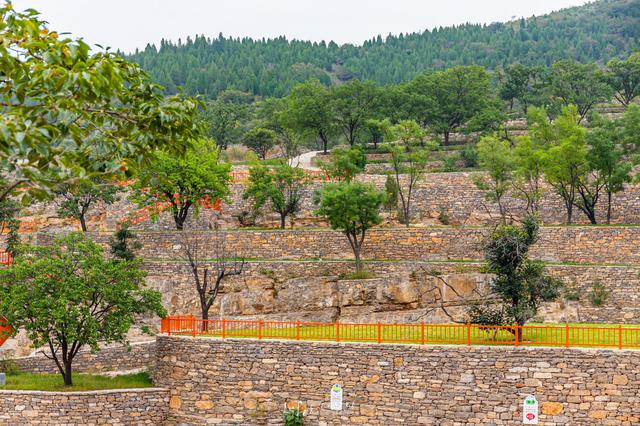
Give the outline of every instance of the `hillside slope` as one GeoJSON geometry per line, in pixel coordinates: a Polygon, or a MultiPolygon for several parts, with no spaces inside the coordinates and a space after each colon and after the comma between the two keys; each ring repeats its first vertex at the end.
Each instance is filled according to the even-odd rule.
{"type": "Polygon", "coordinates": [[[640,33],[640,0],[600,0],[583,6],[566,9],[543,16],[487,25],[466,24],[416,33],[374,38],[360,46],[290,40],[283,37],[268,40],[232,39],[221,35],[212,39],[201,36],[178,43],[163,41],[159,47],[149,46],[143,51],[130,55],[129,59],[138,62],[172,93],[179,86],[183,86],[187,93],[204,95],[211,99],[226,88],[234,88],[262,96],[283,96],[297,83],[314,76],[327,84],[356,77],[373,80],[383,84],[400,82],[411,78],[423,70],[445,68],[456,65],[477,64],[490,69],[516,62],[531,65],[548,65],[559,59],[571,59],[581,62],[605,62],[614,57],[623,57],[639,47],[640,33]]]}

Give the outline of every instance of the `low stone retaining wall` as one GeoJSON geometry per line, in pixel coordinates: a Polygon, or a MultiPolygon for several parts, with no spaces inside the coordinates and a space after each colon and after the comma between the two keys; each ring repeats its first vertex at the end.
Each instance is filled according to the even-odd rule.
{"type": "Polygon", "coordinates": [[[62,425],[69,426],[104,425],[124,426],[137,425],[161,425],[167,419],[168,413],[169,390],[157,388],[139,389],[112,390],[83,392],[62,392],[16,391],[0,390],[0,425],[12,426],[23,425],[58,426],[62,425]]]}
{"type": "MultiPolygon", "coordinates": [[[[122,371],[146,368],[151,370],[155,361],[155,341],[132,343],[128,349],[126,346],[115,346],[105,348],[95,353],[88,351],[79,352],[73,363],[74,372],[83,373],[100,373],[112,371],[122,371]]],[[[47,358],[41,354],[33,356],[16,358],[15,363],[22,372],[37,373],[59,373],[54,361],[47,358]]]]}
{"type": "MultiPolygon", "coordinates": [[[[376,228],[369,231],[363,244],[362,255],[364,259],[388,260],[444,261],[449,260],[483,260],[482,247],[491,228],[479,227],[413,227],[409,228],[376,228]]],[[[556,263],[606,264],[640,264],[640,226],[573,226],[569,227],[541,227],[538,243],[531,250],[531,258],[556,263]]],[[[226,251],[246,258],[259,259],[353,259],[353,254],[346,238],[343,233],[321,229],[295,229],[291,230],[237,230],[224,231],[226,251]]],[[[178,260],[184,257],[180,232],[139,232],[138,237],[143,246],[138,255],[147,260],[178,260]]],[[[213,255],[216,239],[212,231],[197,231],[202,256],[213,255]]],[[[32,234],[38,244],[47,244],[54,237],[51,233],[32,234]]],[[[91,233],[97,241],[107,244],[111,233],[91,233]]]]}
{"type": "Polygon", "coordinates": [[[439,425],[478,424],[511,425],[522,424],[522,406],[525,395],[534,394],[540,403],[540,425],[640,425],[640,357],[638,352],[624,351],[535,348],[473,347],[451,347],[279,341],[230,340],[158,336],[157,384],[171,389],[170,414],[172,422],[199,425],[215,423],[251,425],[262,424],[281,424],[283,407],[289,402],[299,402],[308,407],[307,422],[314,425],[337,425],[358,424],[385,425],[398,423],[439,425]],[[343,411],[330,411],[330,388],[336,383],[343,384],[343,411]]]}

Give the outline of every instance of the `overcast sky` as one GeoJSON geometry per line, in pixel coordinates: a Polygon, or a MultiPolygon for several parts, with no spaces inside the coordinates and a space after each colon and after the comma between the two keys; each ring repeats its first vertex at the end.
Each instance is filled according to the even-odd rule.
{"type": "Polygon", "coordinates": [[[274,37],[281,35],[304,40],[333,40],[340,44],[349,42],[358,44],[379,34],[383,35],[420,31],[438,26],[446,26],[468,22],[483,23],[509,20],[513,17],[539,15],[566,7],[584,4],[583,0],[281,0],[13,0],[15,9],[33,8],[38,9],[53,30],[71,32],[74,36],[83,38],[90,43],[97,43],[127,52],[143,47],[148,43],[158,43],[163,38],[173,40],[196,34],[216,36],[221,32],[227,36],[274,37]]]}

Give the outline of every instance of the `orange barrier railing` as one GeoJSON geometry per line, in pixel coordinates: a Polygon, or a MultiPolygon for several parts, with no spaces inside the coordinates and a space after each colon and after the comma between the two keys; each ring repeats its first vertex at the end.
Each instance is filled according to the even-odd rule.
{"type": "Polygon", "coordinates": [[[6,320],[5,318],[0,316],[0,345],[1,347],[10,336],[12,332],[12,328],[6,324],[6,320]]]}
{"type": "Polygon", "coordinates": [[[640,326],[606,325],[597,326],[583,325],[565,325],[491,326],[471,324],[431,324],[421,323],[415,324],[355,323],[286,322],[255,320],[233,320],[229,319],[203,320],[190,316],[173,316],[162,319],[161,332],[165,334],[218,337],[225,338],[242,338],[364,342],[379,343],[442,344],[469,345],[545,346],[570,347],[629,348],[640,349],[640,326]]]}
{"type": "MultiPolygon", "coordinates": [[[[131,214],[124,220],[116,224],[116,230],[119,230],[124,225],[133,226],[141,223],[150,220],[152,216],[163,212],[171,207],[171,202],[166,201],[164,202],[158,202],[150,206],[145,207],[131,214]]],[[[198,201],[198,203],[203,208],[217,211],[221,211],[221,201],[219,198],[212,200],[208,197],[205,197],[198,201]]]]}
{"type": "MultiPolygon", "coordinates": [[[[320,170],[304,170],[305,176],[307,180],[314,181],[329,181],[330,179],[324,171],[320,170]]],[[[242,171],[232,171],[229,173],[233,183],[246,183],[248,180],[250,175],[249,171],[240,170],[242,171]]]]}
{"type": "Polygon", "coordinates": [[[10,252],[4,251],[0,251],[0,265],[3,265],[10,266],[12,261],[12,257],[10,252]]]}

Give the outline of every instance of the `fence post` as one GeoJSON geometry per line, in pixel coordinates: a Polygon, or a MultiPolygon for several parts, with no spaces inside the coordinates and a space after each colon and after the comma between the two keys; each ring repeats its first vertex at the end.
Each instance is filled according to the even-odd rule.
{"type": "Polygon", "coordinates": [[[340,325],[339,321],[336,321],[336,341],[339,342],[340,340],[340,325]]]}
{"type": "Polygon", "coordinates": [[[382,341],[381,324],[379,320],[377,324],[378,344],[379,342],[379,345],[382,341]]]}
{"type": "Polygon", "coordinates": [[[467,323],[467,337],[466,342],[467,346],[470,346],[471,342],[471,325],[469,320],[467,323]]]}
{"type": "Polygon", "coordinates": [[[516,320],[515,325],[515,347],[518,347],[519,343],[519,336],[518,323],[516,320]]]}
{"type": "Polygon", "coordinates": [[[195,337],[196,335],[196,325],[195,318],[192,314],[191,317],[191,323],[192,333],[192,337],[195,337]]]}
{"type": "Polygon", "coordinates": [[[262,339],[262,320],[259,320],[258,323],[258,338],[261,339],[262,339]]]}
{"type": "Polygon", "coordinates": [[[222,337],[224,340],[225,336],[225,329],[226,321],[223,317],[222,322],[222,337]]]}
{"type": "Polygon", "coordinates": [[[299,319],[296,323],[296,339],[299,340],[300,340],[300,323],[299,319]]]}
{"type": "Polygon", "coordinates": [[[568,348],[569,348],[570,344],[569,339],[569,328],[568,323],[565,323],[565,347],[568,348]]]}
{"type": "Polygon", "coordinates": [[[622,326],[623,325],[619,324],[618,331],[619,331],[618,335],[619,339],[618,338],[619,342],[619,349],[622,349],[622,326]]]}
{"type": "Polygon", "coordinates": [[[421,344],[424,345],[425,343],[425,324],[423,320],[421,323],[421,344]]]}

